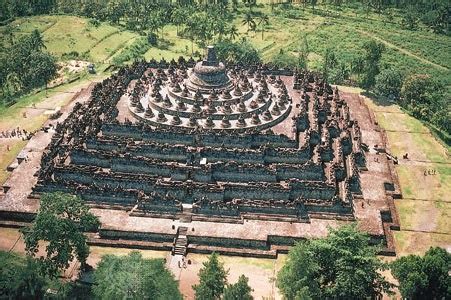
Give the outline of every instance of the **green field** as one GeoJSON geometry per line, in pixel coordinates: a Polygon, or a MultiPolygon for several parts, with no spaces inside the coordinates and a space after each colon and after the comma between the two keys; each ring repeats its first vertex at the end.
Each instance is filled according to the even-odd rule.
{"type": "MultiPolygon", "coordinates": [[[[394,15],[389,18],[371,13],[367,17],[362,13],[346,8],[334,13],[322,6],[313,11],[309,9],[303,10],[301,6],[294,6],[289,11],[279,7],[272,10],[267,6],[261,5],[253,10],[269,14],[270,24],[266,26],[262,40],[260,29],[256,32],[247,32],[247,26],[242,24],[245,9],[243,8],[235,15],[234,24],[238,27],[240,35],[237,39],[246,38],[258,49],[264,61],[269,62],[282,50],[296,57],[305,35],[310,52],[308,65],[312,68],[318,68],[327,47],[335,50],[340,61],[350,63],[351,59],[362,52],[362,45],[367,41],[374,39],[385,44],[386,49],[382,57],[382,65],[391,66],[407,73],[428,73],[441,80],[447,85],[451,86],[451,37],[432,33],[423,29],[412,31],[400,29],[398,16],[394,15]]],[[[128,45],[132,43],[139,35],[119,27],[104,23],[96,27],[86,19],[73,16],[55,15],[51,16],[40,16],[18,19],[12,23],[15,38],[36,28],[43,33],[48,51],[60,57],[73,51],[77,52],[86,60],[101,64],[108,63],[128,45]]],[[[158,47],[150,47],[144,55],[145,59],[177,58],[181,55],[187,56],[191,55],[192,41],[176,36],[176,26],[168,25],[159,34],[160,39],[158,47]]],[[[201,50],[194,44],[194,51],[201,50]]],[[[0,34],[5,29],[0,27],[0,34]]]]}

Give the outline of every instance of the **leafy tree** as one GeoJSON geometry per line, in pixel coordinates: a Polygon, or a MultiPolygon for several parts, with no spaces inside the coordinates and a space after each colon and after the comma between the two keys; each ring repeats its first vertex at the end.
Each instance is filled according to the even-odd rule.
{"type": "Polygon", "coordinates": [[[24,258],[16,254],[0,251],[0,299],[42,299],[46,289],[47,281],[44,276],[41,275],[41,267],[38,261],[30,257],[24,258]]]}
{"type": "Polygon", "coordinates": [[[256,0],[243,0],[244,5],[249,8],[249,12],[251,12],[253,7],[256,6],[257,2],[256,0]]]}
{"type": "Polygon", "coordinates": [[[85,231],[96,231],[100,224],[98,218],[88,211],[90,210],[79,197],[58,192],[56,193],[42,194],[40,202],[40,208],[36,217],[31,226],[23,229],[27,253],[32,256],[37,254],[39,247],[39,241],[43,241],[47,242],[46,251],[46,256],[43,261],[46,271],[50,276],[57,276],[59,271],[67,268],[72,260],[76,257],[83,267],[89,254],[89,248],[87,244],[87,238],[84,234],[85,231]]]}
{"type": "Polygon", "coordinates": [[[315,260],[314,255],[310,250],[311,245],[307,242],[298,244],[290,250],[287,260],[285,264],[277,275],[277,285],[286,299],[290,300],[293,299],[297,299],[299,295],[303,295],[306,298],[318,298],[320,295],[320,285],[319,281],[316,277],[320,270],[320,267],[315,260]]]}
{"type": "Polygon", "coordinates": [[[403,77],[402,73],[395,69],[384,69],[381,73],[376,76],[375,83],[375,91],[380,95],[393,99],[399,98],[401,88],[403,81],[403,77]]]}
{"type": "Polygon", "coordinates": [[[198,285],[194,285],[193,288],[195,292],[195,300],[210,300],[219,299],[224,291],[225,286],[227,282],[226,278],[228,271],[225,270],[223,264],[219,261],[219,257],[217,253],[212,253],[209,258],[208,261],[203,263],[203,268],[199,271],[199,275],[200,281],[198,285]]]}
{"type": "Polygon", "coordinates": [[[164,300],[162,299],[172,300],[183,299],[178,289],[178,285],[170,271],[165,267],[163,259],[143,259],[141,254],[137,251],[133,251],[129,255],[121,257],[113,255],[104,255],[102,259],[94,273],[94,283],[93,292],[97,299],[153,299],[164,300]]]}
{"type": "Polygon", "coordinates": [[[402,27],[410,30],[414,30],[417,29],[418,25],[418,19],[416,13],[412,9],[408,9],[404,14],[402,17],[401,24],[402,27]]]}
{"type": "Polygon", "coordinates": [[[249,279],[246,276],[242,275],[238,279],[237,283],[229,285],[225,288],[224,293],[223,300],[252,300],[253,298],[251,294],[252,290],[252,289],[248,284],[249,279]]]}
{"type": "Polygon", "coordinates": [[[329,235],[325,238],[303,242],[298,244],[290,250],[287,261],[277,276],[277,285],[287,299],[306,299],[310,298],[343,299],[363,299],[380,295],[384,292],[389,292],[391,286],[378,271],[385,269],[385,265],[377,257],[377,248],[369,245],[370,238],[365,234],[357,230],[356,224],[342,226],[338,229],[330,229],[329,235]]]}
{"type": "Polygon", "coordinates": [[[447,132],[451,132],[449,117],[449,105],[443,85],[439,82],[435,80],[428,75],[420,74],[415,74],[407,77],[403,82],[401,90],[400,104],[412,113],[417,118],[431,122],[447,132]]]}
{"type": "Polygon", "coordinates": [[[241,64],[250,65],[257,64],[261,62],[261,58],[258,52],[248,41],[244,40],[237,42],[233,42],[229,40],[224,40],[217,43],[216,47],[218,58],[223,61],[227,61],[236,63],[241,64]]]}
{"type": "Polygon", "coordinates": [[[23,36],[0,51],[0,82],[3,95],[1,98],[7,99],[28,91],[36,87],[40,87],[45,85],[57,75],[57,71],[56,58],[44,51],[45,45],[41,34],[36,29],[29,35],[23,36]],[[8,59],[13,56],[16,59],[8,59]]]}
{"type": "Polygon", "coordinates": [[[179,34],[180,25],[181,26],[183,25],[187,17],[188,17],[187,12],[188,12],[186,8],[182,7],[176,7],[172,12],[172,16],[171,14],[173,24],[176,25],[176,31],[177,37],[179,34]]]}
{"type": "Polygon", "coordinates": [[[393,276],[399,281],[399,289],[403,298],[412,299],[447,299],[451,298],[451,278],[449,275],[449,269],[451,262],[451,254],[444,249],[437,247],[433,248],[431,247],[423,257],[415,255],[410,255],[399,258],[391,264],[391,269],[393,276]]]}
{"type": "Polygon", "coordinates": [[[368,89],[374,86],[375,82],[375,78],[379,73],[379,65],[382,54],[385,48],[385,46],[372,40],[364,44],[365,53],[364,58],[365,65],[364,66],[364,77],[362,82],[362,86],[368,89]]]}

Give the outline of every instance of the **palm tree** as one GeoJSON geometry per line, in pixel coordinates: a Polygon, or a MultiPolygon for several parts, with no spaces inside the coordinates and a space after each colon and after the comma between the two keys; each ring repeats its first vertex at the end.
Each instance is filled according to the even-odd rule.
{"type": "Polygon", "coordinates": [[[263,14],[259,16],[258,26],[261,26],[262,39],[263,41],[263,37],[264,31],[265,26],[269,25],[269,17],[267,15],[263,14]]]}
{"type": "Polygon", "coordinates": [[[234,25],[233,25],[229,28],[228,32],[228,36],[229,34],[230,39],[235,40],[238,35],[239,35],[237,27],[234,25]]]}
{"type": "Polygon", "coordinates": [[[245,15],[245,16],[242,23],[243,25],[247,25],[248,29],[247,30],[248,33],[252,27],[253,30],[256,26],[256,24],[253,18],[253,17],[252,13],[248,12],[245,15]]]}

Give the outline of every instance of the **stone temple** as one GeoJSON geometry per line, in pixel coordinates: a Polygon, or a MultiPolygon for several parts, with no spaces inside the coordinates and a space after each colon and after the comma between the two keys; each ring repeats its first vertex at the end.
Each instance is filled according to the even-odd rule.
{"type": "Polygon", "coordinates": [[[94,86],[89,99],[75,104],[67,117],[56,125],[48,145],[38,157],[40,161],[27,197],[18,205],[19,193],[11,186],[5,185],[6,194],[0,212],[4,218],[27,220],[36,212],[39,196],[45,192],[62,191],[81,196],[101,219],[102,225],[99,235],[89,237],[92,244],[169,250],[183,255],[188,251],[204,253],[215,251],[228,254],[267,257],[275,257],[299,240],[326,235],[329,227],[356,220],[378,242],[384,243],[384,253],[394,253],[391,230],[399,227],[392,199],[400,196],[399,189],[391,160],[377,158],[384,152],[385,137],[375,124],[373,115],[357,95],[344,94],[323,81],[319,75],[308,71],[278,70],[265,65],[247,66],[224,64],[218,61],[214,48],[209,46],[204,60],[197,62],[191,60],[137,62],[94,86]]]}
{"type": "Polygon", "coordinates": [[[218,62],[213,47],[209,47],[206,59],[196,64],[192,70],[179,70],[168,75],[157,73],[158,78],[144,97],[132,97],[129,104],[134,117],[148,124],[162,128],[198,128],[204,131],[213,131],[232,130],[236,132],[244,132],[251,129],[260,131],[271,127],[283,121],[289,114],[291,110],[291,103],[285,86],[280,82],[270,87],[266,81],[261,79],[261,74],[257,74],[255,78],[249,78],[243,74],[238,74],[234,72],[229,76],[223,63],[218,62]]]}

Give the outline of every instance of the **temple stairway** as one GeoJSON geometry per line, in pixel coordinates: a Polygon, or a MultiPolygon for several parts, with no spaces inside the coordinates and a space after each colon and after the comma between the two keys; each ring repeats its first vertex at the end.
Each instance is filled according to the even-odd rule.
{"type": "Polygon", "coordinates": [[[188,228],[186,227],[180,226],[182,227],[178,227],[177,234],[174,245],[172,250],[172,254],[175,255],[180,255],[185,256],[186,254],[187,245],[188,243],[186,235],[188,228]]]}

